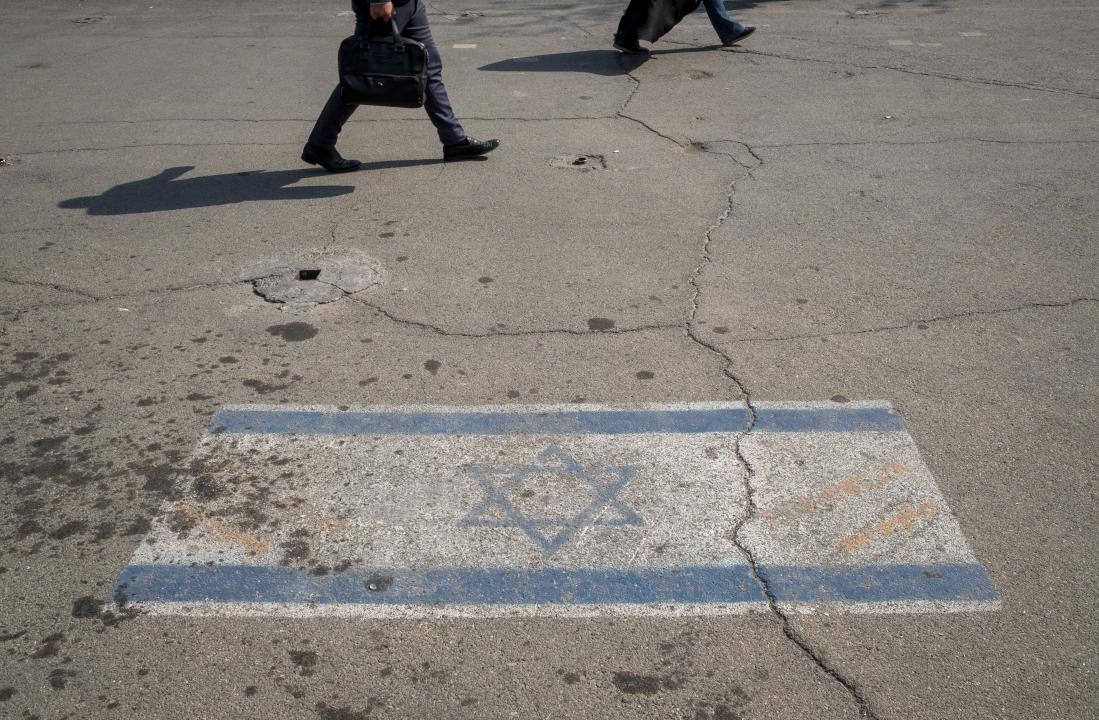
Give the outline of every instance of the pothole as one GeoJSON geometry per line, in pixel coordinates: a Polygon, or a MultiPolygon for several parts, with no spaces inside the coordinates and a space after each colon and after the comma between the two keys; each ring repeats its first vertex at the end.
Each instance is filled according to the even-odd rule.
{"type": "Polygon", "coordinates": [[[347,295],[357,293],[381,282],[384,276],[380,263],[359,250],[350,249],[306,250],[282,253],[244,267],[237,280],[251,282],[255,293],[269,302],[281,304],[287,311],[307,311],[317,305],[334,302],[347,295]]]}
{"type": "Polygon", "coordinates": [[[552,159],[551,163],[552,167],[571,169],[584,171],[600,169],[607,169],[605,156],[597,154],[580,154],[578,155],[559,155],[552,159]]]}
{"type": "Polygon", "coordinates": [[[17,162],[16,158],[9,156],[0,157],[0,165],[5,167],[9,166],[13,166],[17,162]]]}
{"type": "Polygon", "coordinates": [[[692,80],[698,80],[712,78],[713,74],[708,71],[699,69],[692,69],[688,71],[688,77],[692,80]]]}

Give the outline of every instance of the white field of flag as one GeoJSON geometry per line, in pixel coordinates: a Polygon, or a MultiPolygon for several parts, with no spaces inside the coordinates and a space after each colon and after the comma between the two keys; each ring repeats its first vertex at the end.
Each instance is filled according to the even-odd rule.
{"type": "Polygon", "coordinates": [[[189,481],[169,503],[116,581],[115,596],[153,613],[233,615],[353,615],[381,617],[723,614],[766,609],[769,595],[783,608],[801,612],[940,612],[997,609],[1000,601],[896,412],[887,403],[770,403],[757,406],[755,418],[742,403],[692,403],[632,406],[584,405],[360,408],[237,406],[220,409],[194,453],[189,481]]]}

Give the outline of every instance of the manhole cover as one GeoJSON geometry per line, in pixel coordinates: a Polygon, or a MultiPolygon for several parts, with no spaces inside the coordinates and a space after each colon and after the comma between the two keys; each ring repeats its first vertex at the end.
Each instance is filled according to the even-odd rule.
{"type": "Polygon", "coordinates": [[[255,293],[269,302],[282,303],[290,310],[307,310],[317,305],[333,302],[349,294],[360,292],[382,281],[383,274],[379,262],[359,250],[332,249],[326,250],[310,249],[300,251],[283,253],[257,262],[242,269],[238,280],[252,282],[255,293]]]}
{"type": "Polygon", "coordinates": [[[606,169],[606,163],[605,156],[597,154],[581,154],[577,155],[562,155],[556,156],[550,163],[554,167],[579,170],[584,171],[600,169],[606,169]]]}

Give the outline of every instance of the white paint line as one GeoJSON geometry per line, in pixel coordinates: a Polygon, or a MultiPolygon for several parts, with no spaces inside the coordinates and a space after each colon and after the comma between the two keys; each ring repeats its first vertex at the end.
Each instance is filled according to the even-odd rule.
{"type": "MultiPolygon", "coordinates": [[[[631,604],[575,605],[549,604],[519,605],[392,605],[281,603],[181,603],[151,602],[131,605],[143,613],[155,616],[227,617],[333,617],[379,619],[548,617],[588,618],[593,617],[683,617],[743,615],[769,612],[768,603],[645,605],[631,604]]],[[[909,601],[885,603],[844,603],[840,604],[778,603],[781,612],[815,616],[921,614],[993,612],[1003,609],[1000,601],[909,601]]]]}
{"type": "MultiPolygon", "coordinates": [[[[661,411],[666,410],[719,410],[733,406],[747,408],[741,403],[731,403],[723,401],[696,401],[692,402],[615,404],[611,403],[567,403],[527,405],[519,406],[512,404],[491,404],[456,406],[434,405],[402,405],[398,407],[383,405],[369,405],[355,406],[354,412],[389,412],[393,411],[467,414],[473,412],[488,412],[511,413],[519,411],[530,411],[540,413],[599,410],[661,411]]],[[[879,401],[852,401],[840,404],[830,401],[769,401],[761,405],[768,409],[784,409],[801,411],[822,410],[848,411],[866,409],[890,409],[890,403],[879,401]]],[[[222,406],[220,410],[232,410],[237,409],[279,412],[288,410],[338,412],[337,406],[322,404],[296,404],[291,406],[257,403],[253,404],[229,404],[222,406]]]]}
{"type": "Polygon", "coordinates": [[[959,34],[964,37],[982,37],[986,36],[986,33],[978,31],[972,31],[968,32],[960,32],[959,34]]]}
{"type": "Polygon", "coordinates": [[[476,44],[454,44],[452,47],[455,49],[475,49],[479,46],[476,44]]]}
{"type": "Polygon", "coordinates": [[[888,40],[888,44],[892,46],[911,46],[915,43],[909,40],[894,40],[890,39],[892,40],[888,40]]]}
{"type": "Polygon", "coordinates": [[[982,612],[994,612],[1002,609],[1002,601],[899,601],[867,603],[849,602],[840,604],[802,603],[777,603],[782,612],[803,615],[829,616],[834,615],[908,614],[928,614],[982,612]]]}
{"type": "Polygon", "coordinates": [[[589,617],[708,616],[737,615],[768,611],[767,603],[645,605],[635,604],[568,605],[555,604],[503,605],[456,604],[452,605],[400,605],[276,603],[170,603],[156,602],[131,605],[150,615],[184,615],[197,617],[346,617],[380,619],[463,618],[536,617],[589,617]]]}

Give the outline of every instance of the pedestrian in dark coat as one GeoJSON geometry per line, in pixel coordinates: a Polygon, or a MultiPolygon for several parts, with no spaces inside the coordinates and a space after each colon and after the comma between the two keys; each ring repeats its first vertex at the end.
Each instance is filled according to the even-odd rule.
{"type": "Polygon", "coordinates": [[[701,0],[631,0],[621,19],[613,43],[615,48],[625,53],[634,54],[646,54],[648,50],[639,45],[639,40],[654,42],[668,32],[686,16],[697,9],[701,0]]]}
{"type": "MultiPolygon", "coordinates": [[[[355,34],[389,34],[389,21],[394,21],[400,34],[425,46],[428,56],[425,108],[443,144],[444,160],[456,160],[474,157],[490,152],[500,145],[498,140],[478,141],[468,136],[454,114],[441,76],[441,59],[430,30],[424,0],[401,0],[374,2],[367,0],[353,0],[352,5],[356,19],[355,34]]],[[[331,94],[316,123],[302,154],[302,159],[308,163],[321,166],[331,172],[347,172],[360,167],[361,161],[343,158],[335,147],[339,133],[356,108],[357,104],[344,102],[341,89],[338,84],[331,94]]]]}
{"type": "Polygon", "coordinates": [[[639,40],[654,42],[667,33],[685,17],[698,8],[700,1],[704,3],[711,23],[720,37],[723,47],[728,47],[754,33],[755,27],[743,25],[729,17],[721,0],[631,0],[619,24],[613,44],[616,49],[628,54],[647,54],[649,50],[640,45],[639,40]]]}

